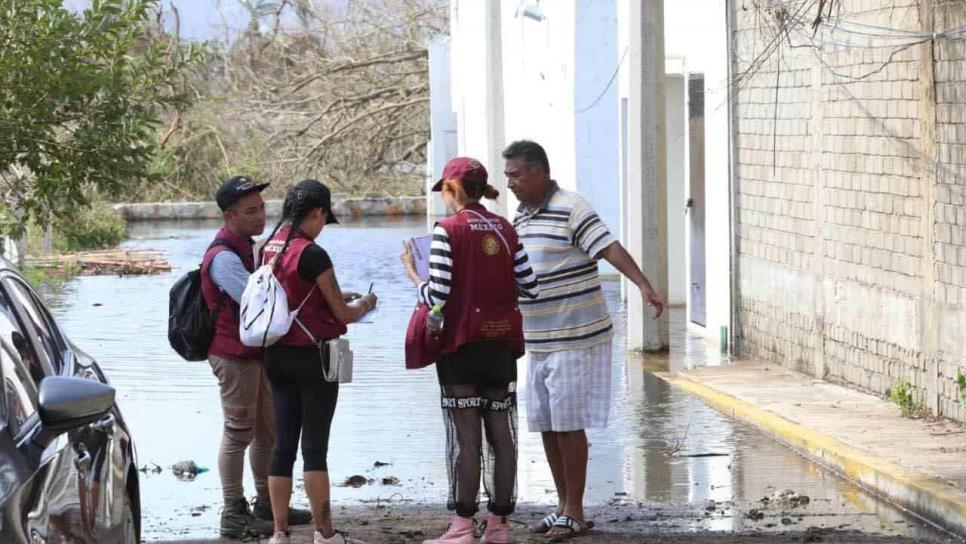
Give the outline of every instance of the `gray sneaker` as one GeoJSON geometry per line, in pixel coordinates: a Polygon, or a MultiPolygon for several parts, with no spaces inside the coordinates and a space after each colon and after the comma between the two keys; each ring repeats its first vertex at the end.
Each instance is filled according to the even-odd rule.
{"type": "Polygon", "coordinates": [[[253,515],[246,500],[242,498],[230,504],[225,505],[221,513],[220,535],[225,538],[240,540],[270,536],[274,534],[274,526],[272,522],[259,519],[253,515]]]}

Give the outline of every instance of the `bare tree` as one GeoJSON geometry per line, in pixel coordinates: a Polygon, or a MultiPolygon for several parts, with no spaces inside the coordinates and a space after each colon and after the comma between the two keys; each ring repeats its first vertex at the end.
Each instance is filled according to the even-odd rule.
{"type": "Polygon", "coordinates": [[[348,0],[338,3],[304,0],[241,0],[253,20],[235,42],[212,45],[209,67],[197,77],[198,100],[194,109],[186,114],[181,130],[168,151],[175,185],[192,185],[192,178],[202,175],[207,182],[188,191],[208,192],[218,176],[243,170],[285,184],[303,177],[319,177],[333,184],[338,191],[353,193],[420,193],[429,136],[429,87],[427,46],[431,36],[447,31],[447,6],[438,0],[348,0]],[[206,174],[198,170],[205,165],[211,171],[206,174]]]}

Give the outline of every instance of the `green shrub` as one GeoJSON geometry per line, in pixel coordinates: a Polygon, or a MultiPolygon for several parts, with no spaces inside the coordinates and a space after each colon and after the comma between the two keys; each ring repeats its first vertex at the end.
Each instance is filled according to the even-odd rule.
{"type": "Polygon", "coordinates": [[[90,207],[79,208],[69,217],[58,218],[54,224],[55,248],[61,251],[80,251],[111,248],[116,246],[127,237],[127,224],[123,217],[109,204],[105,202],[93,202],[90,207]]]}
{"type": "Polygon", "coordinates": [[[916,399],[911,384],[897,380],[893,386],[886,393],[888,399],[901,408],[903,417],[917,418],[925,415],[925,407],[922,402],[916,399]]]}

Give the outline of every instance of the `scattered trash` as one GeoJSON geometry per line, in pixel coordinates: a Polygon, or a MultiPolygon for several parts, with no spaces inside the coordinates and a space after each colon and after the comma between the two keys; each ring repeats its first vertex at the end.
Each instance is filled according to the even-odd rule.
{"type": "Polygon", "coordinates": [[[163,472],[163,468],[153,462],[149,464],[154,466],[150,467],[146,464],[138,470],[140,473],[147,474],[159,474],[163,472]]]}
{"type": "Polygon", "coordinates": [[[188,460],[175,463],[171,468],[176,478],[183,481],[193,481],[196,477],[198,475],[209,471],[209,468],[198,466],[194,461],[188,460]]]}
{"type": "Polygon", "coordinates": [[[753,521],[759,521],[765,518],[764,513],[757,509],[750,509],[745,515],[745,517],[753,521]]]}
{"type": "Polygon", "coordinates": [[[363,476],[359,475],[352,475],[354,476],[347,477],[345,481],[343,482],[342,487],[349,487],[358,488],[372,482],[363,476]]]}
{"type": "Polygon", "coordinates": [[[763,505],[784,508],[782,509],[795,508],[810,504],[810,498],[806,495],[801,495],[791,490],[786,489],[782,491],[777,491],[769,497],[763,497],[760,501],[763,505]]]}
{"type": "Polygon", "coordinates": [[[794,522],[791,518],[785,517],[784,517],[780,520],[783,525],[790,525],[794,524],[794,522]]]}
{"type": "Polygon", "coordinates": [[[382,478],[382,485],[387,486],[396,486],[400,484],[400,480],[393,476],[392,476],[382,478]]]}

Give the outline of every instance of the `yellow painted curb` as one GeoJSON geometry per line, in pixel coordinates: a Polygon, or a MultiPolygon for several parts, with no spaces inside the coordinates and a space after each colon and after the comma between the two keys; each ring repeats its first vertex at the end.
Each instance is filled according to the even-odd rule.
{"type": "Polygon", "coordinates": [[[779,415],[753,405],[699,382],[700,378],[681,374],[658,372],[657,376],[699,398],[712,407],[728,415],[756,426],[774,438],[856,483],[937,524],[959,535],[966,535],[966,493],[936,478],[869,454],[846,444],[830,436],[785,419],[779,415]]]}

